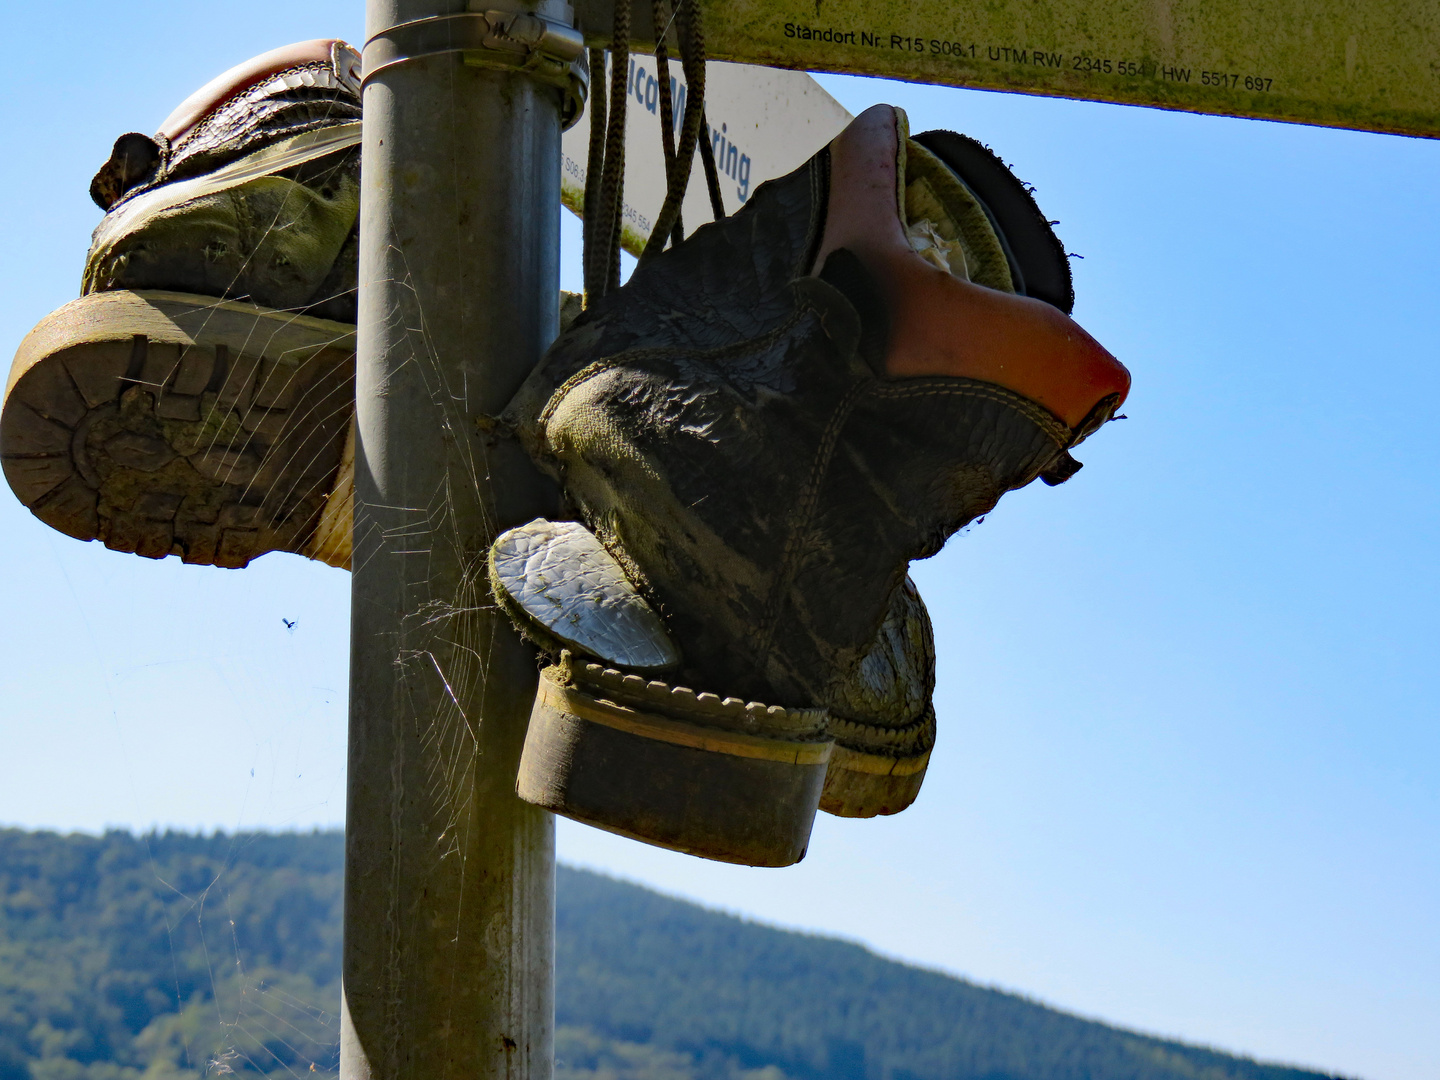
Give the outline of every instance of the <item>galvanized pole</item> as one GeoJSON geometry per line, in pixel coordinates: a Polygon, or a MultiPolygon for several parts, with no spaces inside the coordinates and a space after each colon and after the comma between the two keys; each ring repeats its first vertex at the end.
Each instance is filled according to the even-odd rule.
{"type": "MultiPolygon", "coordinates": [[[[553,1069],[553,819],[514,797],[515,777],[536,676],[535,660],[489,600],[483,559],[496,531],[545,513],[553,495],[516,446],[496,434],[488,419],[504,405],[557,331],[560,155],[559,92],[522,74],[466,65],[460,53],[444,52],[406,60],[367,76],[364,103],[352,645],[341,1075],[348,1080],[439,1080],[446,1077],[548,1079],[553,1069]]],[[[464,0],[368,0],[367,37],[423,17],[466,11],[464,0]]],[[[537,12],[565,19],[569,9],[537,12]]]]}

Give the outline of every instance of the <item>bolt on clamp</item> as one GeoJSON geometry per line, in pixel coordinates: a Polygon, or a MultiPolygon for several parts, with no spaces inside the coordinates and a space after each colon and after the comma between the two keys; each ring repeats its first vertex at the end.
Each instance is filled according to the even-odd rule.
{"type": "Polygon", "coordinates": [[[562,127],[569,128],[582,114],[588,93],[589,73],[583,34],[573,27],[528,12],[489,10],[428,17],[399,24],[374,35],[364,44],[362,84],[381,71],[396,64],[421,57],[454,52],[461,53],[465,64],[523,73],[562,90],[562,127]]]}

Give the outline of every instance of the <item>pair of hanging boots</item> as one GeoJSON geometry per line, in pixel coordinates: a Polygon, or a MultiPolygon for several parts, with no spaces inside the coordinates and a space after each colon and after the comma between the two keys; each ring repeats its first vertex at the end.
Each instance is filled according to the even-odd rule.
{"type": "Polygon", "coordinates": [[[917,796],[935,737],[935,655],[927,613],[906,573],[910,560],[935,554],[953,532],[990,511],[1004,493],[1039,479],[1059,484],[1080,468],[1069,451],[1108,420],[1129,389],[1127,371],[1071,320],[1069,260],[1025,188],[981,145],[948,132],[908,137],[903,112],[877,105],[798,171],[760,187],[742,210],[638,268],[625,287],[594,304],[560,337],[510,405],[505,417],[535,460],[560,482],[582,525],[539,522],[504,535],[491,555],[494,589],[547,651],[572,650],[572,658],[543,675],[519,785],[531,801],[629,833],[739,861],[791,862],[803,854],[814,806],[848,817],[897,812],[917,796]]]}
{"type": "MultiPolygon", "coordinates": [[[[576,521],[534,522],[499,536],[489,558],[496,600],[555,663],[543,671],[519,780],[521,797],[611,830],[715,859],[780,866],[802,857],[817,807],[848,817],[898,812],[916,798],[935,737],[935,656],[928,615],[905,571],[1016,486],[1065,480],[1079,467],[1068,451],[1107,420],[1128,390],[1127,372],[1070,319],[1070,276],[1064,252],[1024,187],[979,143],[944,131],[909,138],[902,112],[878,105],[798,171],[759,187],[744,208],[639,267],[628,283],[572,320],[507,410],[506,427],[562,486],[576,521]]],[[[40,519],[72,536],[143,555],[234,567],[275,549],[349,566],[360,108],[356,54],[341,42],[317,41],[277,50],[223,75],[179,107],[155,137],[124,135],[91,186],[104,217],[87,259],[81,298],[50,315],[20,345],[0,418],[0,455],[9,484],[40,519]]]]}

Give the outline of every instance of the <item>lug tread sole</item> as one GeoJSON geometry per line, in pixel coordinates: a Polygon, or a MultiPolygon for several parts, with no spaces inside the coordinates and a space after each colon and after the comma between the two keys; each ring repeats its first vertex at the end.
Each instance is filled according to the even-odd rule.
{"type": "MultiPolygon", "coordinates": [[[[270,550],[310,554],[348,448],[354,397],[354,326],[250,305],[181,293],[116,291],[83,297],[51,314],[22,342],[11,371],[0,421],[0,463],[16,496],[41,520],[70,536],[156,559],[175,554],[186,562],[238,568],[270,550]]],[[[335,564],[348,550],[321,553],[335,564]]]]}

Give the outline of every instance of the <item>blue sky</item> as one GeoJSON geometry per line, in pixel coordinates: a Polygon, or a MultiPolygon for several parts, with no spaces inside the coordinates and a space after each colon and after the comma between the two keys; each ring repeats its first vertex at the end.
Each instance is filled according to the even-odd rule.
{"type": "MultiPolygon", "coordinates": [[[[1030,182],[1076,260],[1077,318],[1133,370],[1128,416],[1082,448],[1086,469],[1063,488],[1025,490],[914,572],[938,627],[940,743],[921,800],[903,815],[867,823],[821,818],[805,863],[784,872],[709,865],[562,822],[561,856],[769,921],[858,938],[881,950],[1121,1024],[1377,1080],[1428,1080],[1440,1073],[1440,732],[1439,473],[1431,426],[1440,394],[1439,143],[846,78],[824,83],[853,113],[879,100],[906,107],[914,131],[946,126],[986,140],[1030,182]]],[[[268,556],[241,573],[144,561],[53,534],[0,492],[0,822],[35,827],[306,828],[342,822],[349,576],[290,556],[268,556]]],[[[74,295],[95,211],[85,187],[119,132],[152,130],[183,96],[229,65],[277,44],[318,36],[361,37],[361,3],[91,4],[10,12],[14,50],[0,75],[7,146],[0,170],[6,242],[0,273],[0,344],[12,350],[32,324],[74,295]]],[[[578,288],[578,227],[565,220],[564,284],[578,288]]]]}

